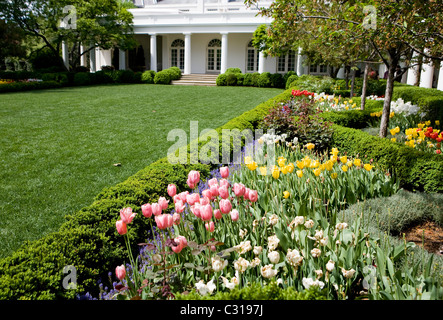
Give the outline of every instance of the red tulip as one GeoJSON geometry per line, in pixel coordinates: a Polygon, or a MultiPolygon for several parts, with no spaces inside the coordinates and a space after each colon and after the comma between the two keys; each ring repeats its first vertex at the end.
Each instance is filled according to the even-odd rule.
{"type": "Polygon", "coordinates": [[[217,178],[213,178],[208,181],[208,186],[211,187],[214,185],[218,186],[218,182],[217,178]]]}
{"type": "Polygon", "coordinates": [[[175,212],[173,215],[173,223],[174,225],[178,225],[180,223],[181,217],[179,213],[175,212]]]}
{"type": "Polygon", "coordinates": [[[167,190],[168,194],[172,199],[176,194],[176,186],[173,184],[169,184],[167,190]]]}
{"type": "Polygon", "coordinates": [[[122,221],[126,224],[127,224],[131,223],[136,214],[135,211],[133,214],[132,209],[133,208],[127,207],[129,208],[125,208],[121,210],[120,211],[120,216],[122,221]]]}
{"type": "Polygon", "coordinates": [[[252,202],[256,202],[258,199],[258,192],[255,190],[250,190],[249,195],[249,200],[252,202]]]}
{"type": "Polygon", "coordinates": [[[196,217],[200,218],[201,214],[200,213],[201,204],[197,202],[196,204],[195,202],[195,205],[191,207],[191,211],[196,217]]]}
{"type": "Polygon", "coordinates": [[[229,191],[227,186],[222,186],[218,188],[219,195],[222,199],[226,199],[229,198],[229,191]]]}
{"type": "Polygon", "coordinates": [[[219,190],[217,189],[219,189],[218,185],[213,185],[210,187],[210,191],[212,195],[212,197],[217,197],[219,194],[219,190]]]}
{"type": "Polygon", "coordinates": [[[214,232],[215,228],[214,222],[213,221],[209,221],[211,222],[205,224],[206,229],[211,232],[214,232]]]}
{"type": "Polygon", "coordinates": [[[191,170],[188,175],[188,179],[189,183],[195,186],[199,183],[200,179],[200,173],[198,171],[192,170],[191,170]]]}
{"type": "Polygon", "coordinates": [[[175,204],[175,211],[178,213],[182,213],[184,211],[185,207],[184,203],[180,200],[178,200],[175,204]]]}
{"type": "Polygon", "coordinates": [[[216,219],[220,219],[222,218],[222,214],[220,210],[221,209],[215,209],[214,212],[214,216],[216,219]]]}
{"type": "Polygon", "coordinates": [[[234,186],[234,192],[237,197],[243,196],[245,192],[245,186],[243,184],[239,183],[235,183],[234,186]]]}
{"type": "Polygon", "coordinates": [[[219,205],[221,213],[226,214],[230,212],[232,208],[232,206],[231,202],[227,199],[221,199],[219,203],[219,205]]]}
{"type": "Polygon", "coordinates": [[[237,221],[239,218],[239,212],[235,209],[230,212],[232,222],[233,221],[237,221]]]}
{"type": "Polygon", "coordinates": [[[207,221],[211,220],[213,213],[212,206],[209,204],[205,204],[207,205],[202,205],[200,209],[200,216],[203,221],[207,221]]]}
{"type": "Polygon", "coordinates": [[[160,197],[158,201],[159,205],[161,206],[162,210],[166,210],[168,207],[169,200],[168,199],[167,201],[165,197],[160,197]]]}
{"type": "Polygon", "coordinates": [[[185,237],[183,236],[178,236],[178,237],[174,239],[174,241],[177,245],[178,246],[173,246],[171,247],[172,249],[175,253],[180,253],[186,246],[187,248],[187,241],[185,237]]]}
{"type": "Polygon", "coordinates": [[[156,216],[155,215],[155,220],[158,228],[161,229],[165,229],[171,227],[173,224],[173,217],[169,214],[164,214],[156,216]]]}
{"type": "Polygon", "coordinates": [[[159,203],[153,203],[151,206],[152,210],[152,214],[153,212],[154,216],[156,216],[160,215],[162,212],[162,208],[159,203]]]}

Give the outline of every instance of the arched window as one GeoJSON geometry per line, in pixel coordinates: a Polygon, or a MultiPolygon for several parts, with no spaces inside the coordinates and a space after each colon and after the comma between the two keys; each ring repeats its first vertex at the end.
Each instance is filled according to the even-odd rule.
{"type": "Polygon", "coordinates": [[[171,66],[174,66],[179,67],[183,72],[184,68],[184,40],[180,39],[175,39],[171,44],[171,66]]]}
{"type": "Polygon", "coordinates": [[[247,60],[246,63],[246,72],[251,72],[251,73],[259,71],[258,70],[259,54],[259,50],[252,45],[252,40],[248,43],[246,53],[247,60]]]}
{"type": "Polygon", "coordinates": [[[221,68],[221,40],[217,39],[213,39],[208,43],[207,54],[207,71],[212,72],[219,72],[221,68]]]}
{"type": "Polygon", "coordinates": [[[296,71],[296,53],[291,50],[286,54],[279,57],[278,56],[277,63],[277,72],[282,73],[286,73],[289,71],[296,71]]]}

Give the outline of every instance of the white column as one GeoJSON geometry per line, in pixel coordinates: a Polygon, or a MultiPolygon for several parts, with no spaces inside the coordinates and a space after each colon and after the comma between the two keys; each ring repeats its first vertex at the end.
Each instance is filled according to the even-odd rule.
{"type": "Polygon", "coordinates": [[[440,62],[439,76],[437,85],[437,89],[443,91],[443,62],[440,62]]]}
{"type": "MultiPolygon", "coordinates": [[[[416,66],[409,68],[407,72],[407,78],[406,83],[410,85],[415,85],[417,82],[419,71],[419,66],[417,65],[416,66]]],[[[412,64],[418,64],[417,63],[416,59],[418,55],[415,51],[413,54],[412,64]]]]}
{"type": "Polygon", "coordinates": [[[64,62],[65,67],[69,70],[69,61],[68,46],[66,42],[64,40],[62,43],[62,58],[64,62]]]}
{"type": "Polygon", "coordinates": [[[156,34],[151,34],[150,37],[150,69],[154,71],[157,71],[157,43],[156,34]]]}
{"type": "Polygon", "coordinates": [[[184,43],[185,46],[184,51],[185,49],[184,56],[184,74],[191,74],[191,34],[189,33],[185,33],[184,36],[185,36],[184,43]]]}
{"type": "Polygon", "coordinates": [[[221,68],[220,73],[225,73],[226,69],[227,71],[228,59],[228,33],[222,33],[221,48],[221,68]]]}
{"type": "Polygon", "coordinates": [[[420,87],[428,88],[432,88],[433,78],[434,68],[432,64],[432,62],[431,62],[428,64],[423,63],[420,77],[420,87]]]}
{"type": "Polygon", "coordinates": [[[97,70],[96,65],[96,48],[94,48],[89,51],[90,61],[90,72],[96,72],[97,70]]]}
{"type": "Polygon", "coordinates": [[[297,67],[296,72],[298,76],[302,75],[304,72],[304,68],[302,64],[303,60],[302,52],[302,48],[300,47],[298,48],[297,63],[297,67]]]}
{"type": "MultiPolygon", "coordinates": [[[[86,54],[84,54],[80,56],[80,65],[83,67],[87,66],[86,54]]],[[[86,49],[85,46],[81,45],[80,48],[80,54],[84,53],[86,49]]]]}
{"type": "Polygon", "coordinates": [[[119,69],[122,70],[126,70],[126,51],[122,49],[119,49],[119,69]]]}
{"type": "Polygon", "coordinates": [[[263,73],[265,68],[264,69],[265,59],[263,52],[259,52],[258,70],[259,73],[263,73]]]}
{"type": "Polygon", "coordinates": [[[100,52],[101,61],[100,68],[103,66],[111,66],[112,64],[112,54],[111,50],[105,50],[101,49],[100,52]]]}

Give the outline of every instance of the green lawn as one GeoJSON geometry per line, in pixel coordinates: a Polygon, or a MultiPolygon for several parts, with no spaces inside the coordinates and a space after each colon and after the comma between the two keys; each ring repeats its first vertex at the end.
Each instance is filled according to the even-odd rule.
{"type": "Polygon", "coordinates": [[[282,92],[278,89],[238,87],[203,87],[148,85],[118,85],[69,88],[0,95],[0,244],[0,257],[4,257],[19,247],[24,240],[33,240],[58,229],[66,214],[74,212],[91,203],[95,195],[105,188],[116,184],[158,159],[167,155],[167,150],[174,142],[167,142],[167,133],[173,128],[181,128],[189,133],[189,125],[192,120],[199,120],[199,130],[219,127],[231,119],[282,92]]]}

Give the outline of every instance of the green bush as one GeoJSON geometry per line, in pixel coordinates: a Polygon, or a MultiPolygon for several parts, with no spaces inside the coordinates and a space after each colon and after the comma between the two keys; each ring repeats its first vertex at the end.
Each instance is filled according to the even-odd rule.
{"type": "Polygon", "coordinates": [[[219,74],[216,79],[216,85],[219,86],[226,86],[227,84],[227,75],[223,73],[224,74],[219,74]]]}
{"type": "Polygon", "coordinates": [[[251,85],[255,87],[258,87],[258,82],[260,77],[260,73],[256,72],[252,74],[251,79],[251,85]]]}
{"type": "Polygon", "coordinates": [[[244,76],[243,82],[243,86],[252,86],[252,74],[250,73],[246,73],[244,76]]]}
{"type": "Polygon", "coordinates": [[[424,88],[412,86],[398,86],[394,87],[393,96],[393,101],[398,100],[396,99],[401,98],[405,101],[411,101],[411,103],[419,106],[422,112],[426,113],[428,120],[438,120],[443,123],[443,91],[435,89],[428,88],[424,88]]]}
{"type": "Polygon", "coordinates": [[[182,73],[180,69],[181,68],[179,68],[175,66],[173,67],[171,67],[168,69],[171,75],[171,80],[177,80],[181,78],[182,73]]]}
{"type": "Polygon", "coordinates": [[[359,130],[344,127],[337,125],[333,126],[334,131],[332,139],[332,145],[339,148],[342,152],[346,152],[350,155],[358,155],[365,158],[374,160],[377,165],[386,170],[390,170],[400,181],[400,186],[408,190],[443,193],[443,159],[440,155],[428,153],[413,149],[407,146],[393,143],[388,139],[382,139],[368,134],[359,130]]]}
{"type": "Polygon", "coordinates": [[[164,70],[157,72],[154,78],[154,83],[157,84],[170,84],[171,80],[170,70],[169,72],[166,68],[166,70],[164,70]]]}
{"type": "Polygon", "coordinates": [[[105,71],[101,70],[94,73],[94,84],[107,84],[114,83],[113,72],[111,71],[105,71]]]}
{"type": "Polygon", "coordinates": [[[227,73],[226,76],[226,85],[229,86],[236,86],[237,84],[237,74],[233,73],[227,73]]]}
{"type": "Polygon", "coordinates": [[[142,73],[141,79],[142,83],[152,84],[154,83],[154,79],[156,72],[152,70],[148,70],[142,73]]]}
{"type": "Polygon", "coordinates": [[[288,81],[289,77],[293,76],[297,76],[292,78],[295,80],[298,78],[298,77],[296,72],[294,71],[288,71],[283,77],[283,78],[285,85],[288,81]]]}
{"type": "Polygon", "coordinates": [[[286,83],[285,85],[287,90],[288,89],[291,87],[296,86],[296,80],[298,80],[298,76],[296,75],[291,75],[287,78],[286,83]]]}
{"type": "Polygon", "coordinates": [[[74,85],[79,86],[83,86],[88,85],[91,83],[89,73],[83,72],[78,72],[80,73],[76,73],[74,77],[74,85]]]}
{"type": "Polygon", "coordinates": [[[346,97],[350,97],[350,92],[351,92],[350,88],[349,90],[343,89],[339,89],[341,90],[333,90],[333,94],[336,96],[346,97]]]}
{"type": "Polygon", "coordinates": [[[0,85],[0,93],[14,92],[18,92],[34,90],[50,89],[55,88],[60,88],[61,84],[55,81],[34,81],[30,82],[13,82],[8,84],[4,84],[0,85]]]}
{"type": "Polygon", "coordinates": [[[256,300],[327,300],[326,290],[322,291],[318,288],[312,286],[309,290],[305,290],[301,292],[297,292],[294,287],[289,287],[283,288],[278,286],[276,282],[274,281],[264,286],[259,283],[251,283],[247,286],[240,289],[237,287],[227,292],[219,292],[214,295],[201,296],[195,289],[187,294],[176,294],[176,299],[179,300],[256,300]]]}
{"type": "Polygon", "coordinates": [[[271,73],[267,72],[263,72],[265,73],[260,74],[259,78],[258,76],[257,85],[259,87],[270,87],[271,85],[271,73]]]}
{"type": "Polygon", "coordinates": [[[285,83],[283,75],[279,73],[273,73],[275,74],[271,74],[270,78],[271,82],[271,87],[278,88],[285,88],[285,83]]]}
{"type": "Polygon", "coordinates": [[[237,79],[237,85],[239,86],[243,86],[244,84],[245,74],[241,73],[236,73],[237,79]]]}
{"type": "Polygon", "coordinates": [[[241,69],[239,68],[226,68],[228,69],[224,72],[227,73],[242,73],[241,69]]]}
{"type": "Polygon", "coordinates": [[[135,73],[131,70],[120,70],[115,72],[118,74],[117,83],[122,83],[126,84],[131,83],[135,83],[135,73]]]}

